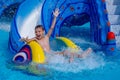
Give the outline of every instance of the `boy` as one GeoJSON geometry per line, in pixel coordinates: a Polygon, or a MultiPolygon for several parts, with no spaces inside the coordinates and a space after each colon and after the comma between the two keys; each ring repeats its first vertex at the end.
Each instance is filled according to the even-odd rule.
{"type": "MultiPolygon", "coordinates": [[[[45,36],[44,33],[44,29],[42,25],[37,25],[35,28],[35,35],[37,36],[31,39],[26,38],[22,38],[21,40],[26,42],[29,43],[29,42],[34,40],[38,42],[41,46],[43,48],[44,52],[49,53],[50,53],[50,50],[49,39],[52,33],[55,26],[56,20],[57,16],[58,18],[59,13],[59,9],[55,9],[55,11],[53,13],[54,17],[52,23],[52,24],[47,34],[45,36]]],[[[91,48],[90,50],[89,48],[87,52],[82,54],[83,55],[76,55],[79,57],[84,57],[89,53],[91,52],[91,48]]],[[[70,63],[73,59],[73,56],[76,56],[72,53],[71,52],[70,63]]],[[[64,51],[58,54],[64,54],[65,56],[68,52],[66,51],[68,50],[64,51]]]]}
{"type": "Polygon", "coordinates": [[[44,29],[42,25],[37,25],[35,28],[35,35],[37,36],[31,39],[26,38],[22,38],[21,40],[27,42],[27,43],[34,40],[38,42],[41,46],[45,52],[49,53],[50,52],[49,39],[55,26],[56,20],[57,16],[58,18],[59,13],[59,9],[55,9],[55,11],[53,13],[54,16],[52,24],[49,31],[48,32],[44,37],[44,29]]]}

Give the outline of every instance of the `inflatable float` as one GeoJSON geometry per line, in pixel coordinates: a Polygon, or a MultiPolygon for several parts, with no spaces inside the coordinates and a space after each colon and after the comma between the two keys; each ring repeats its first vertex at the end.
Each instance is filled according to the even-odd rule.
{"type": "MultiPolygon", "coordinates": [[[[41,46],[35,41],[32,41],[22,47],[20,51],[13,57],[13,61],[16,63],[21,64],[23,64],[31,62],[31,61],[35,63],[44,64],[46,62],[46,58],[43,50],[41,46]]],[[[62,37],[57,37],[56,39],[61,41],[61,42],[65,44],[65,47],[66,45],[69,49],[70,48],[75,52],[79,50],[81,48],[78,48],[78,46],[70,40],[68,38],[62,37]]]]}

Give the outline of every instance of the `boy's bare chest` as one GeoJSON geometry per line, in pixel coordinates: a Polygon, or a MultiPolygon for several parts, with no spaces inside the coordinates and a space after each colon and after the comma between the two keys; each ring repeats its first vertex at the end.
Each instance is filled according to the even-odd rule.
{"type": "Polygon", "coordinates": [[[45,47],[49,45],[49,41],[45,39],[40,40],[38,41],[40,45],[45,47]]]}

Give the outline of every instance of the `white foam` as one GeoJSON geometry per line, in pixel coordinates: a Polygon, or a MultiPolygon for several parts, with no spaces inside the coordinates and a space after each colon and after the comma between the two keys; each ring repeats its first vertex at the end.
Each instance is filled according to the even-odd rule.
{"type": "Polygon", "coordinates": [[[49,62],[47,68],[48,66],[51,70],[52,69],[64,72],[71,72],[75,73],[80,72],[84,70],[89,70],[101,67],[102,66],[104,66],[105,62],[103,57],[95,54],[96,53],[93,53],[91,54],[87,57],[83,59],[75,58],[75,60],[73,62],[69,63],[69,58],[67,58],[64,56],[60,55],[56,55],[54,54],[53,56],[49,57],[49,62]]]}

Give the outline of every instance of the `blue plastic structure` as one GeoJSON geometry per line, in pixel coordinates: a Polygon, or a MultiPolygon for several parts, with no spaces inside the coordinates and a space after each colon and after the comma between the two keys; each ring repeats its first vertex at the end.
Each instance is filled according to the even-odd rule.
{"type": "MultiPolygon", "coordinates": [[[[46,33],[47,33],[50,27],[50,25],[52,21],[52,16],[53,18],[52,12],[55,8],[59,8],[60,10],[60,14],[57,19],[56,26],[52,35],[53,38],[57,36],[60,36],[60,30],[62,26],[68,26],[78,25],[82,25],[85,23],[90,22],[91,40],[96,43],[103,46],[107,43],[107,35],[109,31],[110,33],[110,23],[108,19],[108,16],[106,8],[106,4],[105,0],[26,0],[19,6],[18,11],[17,11],[11,26],[10,37],[9,42],[9,46],[11,51],[15,52],[19,51],[21,47],[22,47],[24,43],[23,43],[18,40],[22,37],[20,36],[27,37],[25,36],[24,36],[20,33],[24,27],[21,25],[25,23],[23,21],[27,19],[29,17],[28,15],[35,9],[40,7],[39,15],[39,20],[36,22],[32,22],[37,25],[37,24],[41,24],[44,26],[46,33]],[[39,7],[37,7],[38,5],[39,7]],[[20,21],[21,19],[21,23],[20,21]],[[29,5],[31,6],[28,6],[29,5]]],[[[28,25],[30,28],[33,27],[34,30],[34,26],[28,25]]],[[[27,32],[26,33],[27,35],[27,32]]]]}

